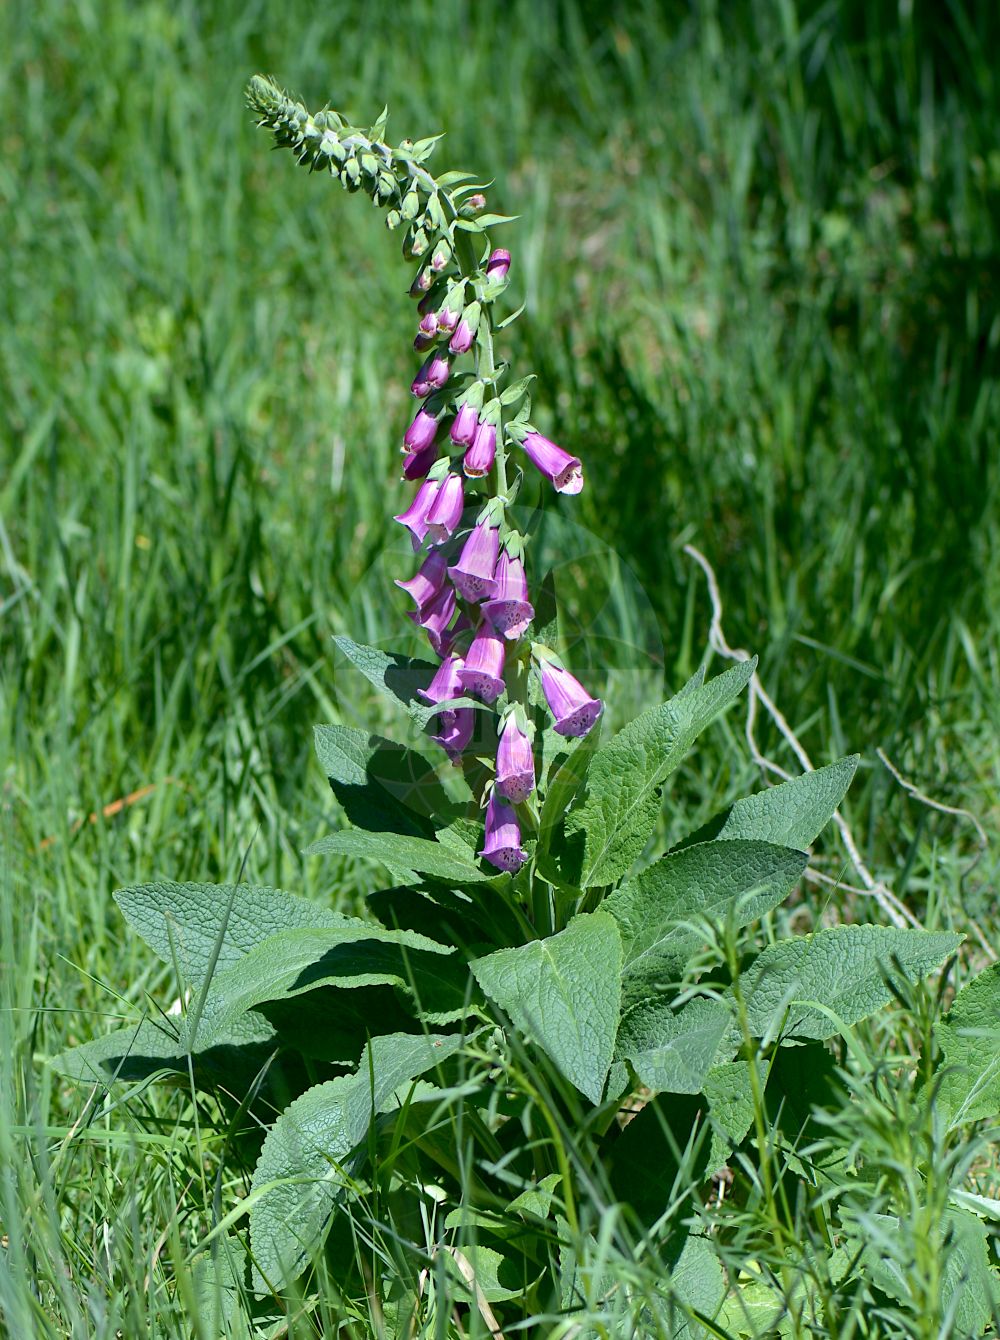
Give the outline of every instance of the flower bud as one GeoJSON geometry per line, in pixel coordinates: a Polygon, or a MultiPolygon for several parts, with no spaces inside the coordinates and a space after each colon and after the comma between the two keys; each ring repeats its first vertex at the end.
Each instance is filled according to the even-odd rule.
{"type": "Polygon", "coordinates": [[[388,211],[385,218],[385,222],[387,229],[392,230],[396,229],[400,224],[401,220],[401,216],[398,210],[393,209],[388,211]]]}
{"type": "Polygon", "coordinates": [[[433,442],[430,446],[407,453],[404,460],[403,469],[403,478],[410,481],[425,478],[439,455],[439,448],[433,442]]]}
{"type": "Polygon", "coordinates": [[[479,423],[477,411],[469,402],[461,404],[451,426],[450,433],[452,442],[457,445],[470,445],[474,439],[479,423]]]}
{"type": "Polygon", "coordinates": [[[438,424],[438,419],[424,409],[420,409],[409,426],[404,436],[404,442],[407,448],[414,452],[418,452],[428,449],[434,442],[437,434],[438,424]]]}
{"type": "Polygon", "coordinates": [[[471,348],[480,319],[481,311],[479,302],[474,302],[464,309],[464,310],[449,344],[450,351],[455,354],[461,354],[467,352],[471,348]]]}
{"type": "Polygon", "coordinates": [[[449,361],[441,355],[432,355],[425,360],[413,381],[410,388],[412,393],[419,398],[425,398],[432,390],[442,388],[447,382],[450,371],[449,361]]]}
{"type": "Polygon", "coordinates": [[[436,315],[433,312],[429,312],[422,317],[418,327],[418,333],[423,336],[429,339],[433,339],[438,333],[438,323],[436,315]]]}
{"type": "Polygon", "coordinates": [[[431,269],[436,272],[441,272],[447,267],[452,255],[452,248],[450,240],[442,237],[435,246],[431,261],[431,269]]]}
{"type": "Polygon", "coordinates": [[[415,187],[411,187],[406,193],[403,198],[401,206],[402,217],[409,221],[414,220],[421,211],[421,206],[419,192],[415,187]]]}
{"type": "Polygon", "coordinates": [[[500,280],[506,278],[511,264],[511,257],[509,251],[499,248],[491,252],[486,268],[486,275],[489,280],[500,280]]]}
{"type": "Polygon", "coordinates": [[[465,203],[465,207],[471,213],[479,212],[486,206],[486,198],[483,193],[477,192],[469,196],[465,203]]]}
{"type": "Polygon", "coordinates": [[[434,281],[434,277],[428,266],[424,267],[418,273],[412,282],[409,291],[410,296],[414,298],[418,298],[427,293],[430,289],[434,281]]]}

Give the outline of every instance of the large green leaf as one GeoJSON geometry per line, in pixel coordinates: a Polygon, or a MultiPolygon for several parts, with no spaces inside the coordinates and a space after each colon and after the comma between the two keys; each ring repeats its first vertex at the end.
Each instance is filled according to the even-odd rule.
{"type": "Polygon", "coordinates": [[[364,1052],[356,1072],[313,1087],[294,1102],[279,1116],[264,1142],[252,1180],[250,1220],[251,1244],[259,1285],[277,1289],[297,1277],[322,1245],[333,1211],[345,1188],[341,1169],[365,1137],[374,1114],[389,1111],[406,1095],[396,1092],[447,1059],[461,1044],[461,1038],[453,1035],[391,1035],[374,1038],[364,1052]]]}
{"type": "Polygon", "coordinates": [[[466,854],[456,845],[440,843],[434,840],[388,832],[374,833],[353,829],[328,835],[308,848],[307,854],[342,854],[377,861],[389,869],[404,883],[413,872],[423,873],[447,881],[455,881],[459,883],[482,881],[496,877],[496,872],[485,873],[475,864],[471,853],[466,854]]]}
{"type": "Polygon", "coordinates": [[[937,1100],[948,1112],[953,1123],[970,1122],[982,1119],[995,1119],[1000,1109],[1000,964],[992,964],[971,981],[958,993],[948,1014],[936,1025],[935,1035],[943,1054],[938,1076],[937,1100]]]}
{"type": "MultiPolygon", "coordinates": [[[[180,1017],[163,1019],[157,1016],[123,1028],[60,1053],[50,1062],[59,1073],[81,1083],[143,1080],[163,1071],[188,1076],[188,1051],[180,1017]]],[[[200,1049],[194,1056],[195,1077],[207,1086],[223,1084],[234,1090],[255,1074],[275,1046],[274,1029],[259,1015],[250,1015],[238,1021],[210,1045],[200,1049]]]]}
{"type": "MultiPolygon", "coordinates": [[[[940,1253],[939,1299],[942,1313],[949,1317],[949,1326],[938,1333],[956,1337],[972,1337],[982,1335],[989,1322],[1000,1313],[1000,1281],[991,1265],[990,1235],[985,1225],[973,1214],[965,1210],[951,1209],[945,1212],[935,1233],[937,1249],[940,1253]]],[[[901,1258],[894,1248],[907,1242],[906,1228],[895,1215],[873,1214],[858,1225],[861,1231],[855,1245],[861,1252],[865,1272],[876,1286],[891,1297],[912,1305],[925,1295],[915,1293],[912,1257],[901,1258]]]]}
{"type": "MultiPolygon", "coordinates": [[[[348,637],[341,635],[334,638],[336,646],[380,693],[401,703],[421,727],[441,709],[439,705],[425,705],[417,696],[418,691],[428,687],[438,668],[435,664],[419,661],[362,644],[358,644],[348,637]]],[[[483,704],[477,699],[463,697],[453,700],[453,704],[483,711],[483,704]]]]}
{"type": "Polygon", "coordinates": [[[780,1034],[785,1037],[824,1039],[869,1016],[892,999],[891,981],[916,980],[935,970],[962,942],[961,934],[851,924],[780,942],[766,948],[743,975],[740,983],[746,1002],[750,1028],[755,1036],[780,1034]]]}
{"type": "Polygon", "coordinates": [[[715,1060],[721,1044],[732,1028],[733,1016],[727,1005],[714,1000],[694,999],[675,1011],[668,1000],[654,997],[634,1004],[621,1018],[615,1056],[630,1062],[640,1082],[652,1091],[693,1094],[700,1091],[715,1060]]]}
{"type": "Polygon", "coordinates": [[[698,735],[744,689],[756,666],[756,660],[741,663],[710,681],[686,688],[673,699],[639,716],[594,754],[587,772],[585,798],[566,815],[564,839],[557,854],[564,881],[583,888],[610,884],[623,875],[644,848],[655,827],[660,810],[660,787],[677,767],[698,735]]]}
{"type": "Polygon", "coordinates": [[[615,921],[601,911],[575,917],[565,930],[549,938],[498,951],[472,963],[472,970],[484,993],[509,1015],[515,1026],[539,1044],[563,1075],[594,1103],[600,1102],[613,1053],[620,1006],[621,941],[615,921]]]}
{"type": "Polygon", "coordinates": [[[391,984],[410,992],[423,1010],[456,1016],[463,1007],[465,970],[456,971],[458,957],[450,950],[415,932],[388,930],[367,923],[348,927],[283,931],[271,937],[212,981],[198,1024],[197,1041],[203,1047],[228,1030],[236,1018],[264,1002],[283,1000],[327,986],[346,988],[391,984]]]}
{"type": "Polygon", "coordinates": [[[448,799],[429,763],[417,753],[364,731],[345,726],[334,725],[314,727],[314,740],[317,757],[350,824],[371,831],[389,831],[417,836],[433,837],[433,826],[429,817],[436,803],[448,805],[448,799]]]}
{"type": "MultiPolygon", "coordinates": [[[[742,1060],[733,1060],[712,1066],[703,1084],[702,1092],[709,1104],[709,1118],[712,1129],[712,1139],[708,1157],[708,1172],[713,1172],[727,1161],[731,1153],[744,1139],[752,1126],[754,1118],[754,1105],[749,1062],[742,1060]]],[[[758,1065],[759,1082],[762,1090],[766,1082],[766,1064],[761,1061],[758,1065]]]]}
{"type": "Polygon", "coordinates": [[[661,858],[608,897],[602,905],[618,922],[623,942],[623,1005],[648,998],[650,992],[682,977],[689,958],[705,938],[697,923],[703,918],[730,920],[736,928],[751,923],[783,900],[800,876],[808,859],[803,853],[760,841],[720,840],[685,848],[661,858]]]}
{"type": "Polygon", "coordinates": [[[807,848],[828,822],[843,798],[856,772],[860,756],[852,755],[825,767],[814,770],[748,797],[740,799],[680,845],[684,847],[713,838],[726,839],[753,839],[797,849],[807,848]]]}
{"type": "Polygon", "coordinates": [[[358,919],[338,914],[308,900],[276,889],[246,885],[220,885],[163,881],[120,889],[114,896],[127,921],[163,961],[172,965],[175,959],[188,983],[201,983],[213,962],[219,971],[230,966],[273,933],[297,927],[338,927],[366,924],[358,919]]]}

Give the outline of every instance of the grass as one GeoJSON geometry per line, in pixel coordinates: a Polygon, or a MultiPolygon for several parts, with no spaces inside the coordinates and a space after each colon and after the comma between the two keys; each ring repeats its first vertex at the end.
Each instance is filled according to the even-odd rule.
{"type": "MultiPolygon", "coordinates": [[[[576,598],[582,617],[628,632],[621,672],[643,663],[675,687],[703,658],[710,613],[704,581],[682,546],[693,541],[718,571],[730,643],[760,652],[763,678],[818,763],[859,748],[866,758],[847,810],[866,859],[927,926],[970,929],[996,948],[995,853],[979,860],[972,826],[907,797],[873,756],[878,745],[922,791],[975,812],[995,835],[1000,757],[1000,520],[996,444],[1000,437],[1000,169],[996,7],[968,0],[941,5],[637,3],[619,15],[592,3],[286,5],[41,0],[0,13],[0,204],[8,222],[0,271],[0,835],[0,1040],[0,1313],[10,1335],[187,1335],[194,1315],[189,1253],[212,1222],[212,1186],[191,1147],[193,1122],[210,1164],[212,1120],[182,1094],[86,1095],[55,1080],[44,1060],[174,989],[169,974],[126,938],[110,892],[131,881],[249,877],[349,907],[367,887],[364,872],[300,854],[330,818],[328,793],[311,756],[311,724],[356,710],[329,636],[396,640],[400,606],[391,593],[393,466],[411,372],[404,266],[365,206],[269,155],[242,108],[242,84],[258,68],[368,120],[388,101],[395,136],[448,130],[439,160],[495,175],[494,201],[521,216],[511,243],[527,313],[510,334],[512,360],[539,373],[541,424],[585,459],[589,485],[574,516],[629,564],[633,596],[596,614],[593,585],[576,598]]],[[[733,717],[682,772],[665,823],[678,837],[755,778],[733,717]]],[[[850,898],[804,890],[802,916],[869,915],[850,898]]],[[[885,1039],[905,1048],[906,1011],[885,1039]]],[[[780,741],[765,728],[761,743],[787,763],[780,741]]]]}

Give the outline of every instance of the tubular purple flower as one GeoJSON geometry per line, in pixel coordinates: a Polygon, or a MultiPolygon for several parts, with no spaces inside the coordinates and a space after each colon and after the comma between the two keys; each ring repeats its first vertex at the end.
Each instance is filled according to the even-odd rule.
{"type": "Polygon", "coordinates": [[[462,753],[468,745],[473,735],[475,716],[475,709],[466,707],[456,709],[452,712],[442,713],[442,732],[430,738],[444,749],[453,763],[458,764],[462,753]]]}
{"type": "Polygon", "coordinates": [[[496,757],[496,790],[510,803],[522,803],[534,789],[535,781],[534,763],[531,740],[521,728],[516,712],[512,712],[507,718],[502,730],[496,757]]]}
{"type": "Polygon", "coordinates": [[[476,602],[489,598],[496,593],[495,570],[499,552],[499,530],[487,522],[480,522],[470,533],[464,544],[458,563],[447,570],[452,582],[466,600],[476,602]]]}
{"type": "Polygon", "coordinates": [[[404,435],[405,446],[414,452],[423,451],[432,445],[437,435],[438,421],[436,417],[425,410],[420,408],[404,435]]]}
{"type": "Polygon", "coordinates": [[[496,868],[511,873],[516,873],[527,859],[527,854],[521,846],[521,832],[516,814],[512,808],[499,798],[495,789],[491,793],[486,807],[484,847],[479,854],[496,868]]]}
{"type": "Polygon", "coordinates": [[[492,469],[496,452],[496,426],[490,423],[484,422],[478,424],[473,440],[465,452],[463,467],[464,474],[468,477],[473,478],[485,476],[492,469]]]}
{"type": "Polygon", "coordinates": [[[505,278],[510,268],[511,258],[509,251],[497,247],[491,254],[487,263],[486,270],[487,278],[499,280],[505,278]]]}
{"type": "Polygon", "coordinates": [[[460,406],[451,426],[450,434],[452,442],[457,445],[471,445],[479,424],[477,409],[468,403],[464,403],[460,406]]]}
{"type": "Polygon", "coordinates": [[[505,548],[500,554],[495,572],[495,578],[497,589],[495,597],[484,603],[481,608],[497,630],[510,640],[520,637],[526,630],[534,616],[534,610],[529,599],[527,582],[523,562],[519,557],[513,559],[505,548]]]}
{"type": "Polygon", "coordinates": [[[550,440],[533,430],[525,436],[522,445],[533,465],[546,477],[552,481],[557,492],[574,495],[582,490],[584,482],[581,462],[550,440]]]}
{"type": "Polygon", "coordinates": [[[411,297],[418,298],[425,294],[431,287],[435,277],[428,267],[425,267],[420,270],[411,284],[409,291],[411,297]]]}
{"type": "Polygon", "coordinates": [[[428,528],[427,515],[441,488],[441,480],[426,480],[421,486],[409,508],[401,514],[395,515],[393,519],[411,530],[411,541],[415,553],[419,550],[427,533],[428,528]]]}
{"type": "Polygon", "coordinates": [[[580,683],[570,672],[544,658],[539,665],[543,692],[550,710],[555,719],[554,730],[565,737],[576,737],[586,735],[604,710],[602,701],[590,697],[580,683]]]}
{"type": "Polygon", "coordinates": [[[427,514],[425,532],[431,544],[436,546],[449,540],[460,523],[464,507],[464,488],[461,476],[452,472],[447,475],[427,514]]]}
{"type": "Polygon", "coordinates": [[[450,373],[450,365],[447,359],[438,354],[433,354],[426,359],[419,370],[410,387],[412,393],[419,398],[424,398],[434,389],[441,389],[446,383],[450,373]]]}
{"type": "Polygon", "coordinates": [[[456,600],[453,588],[447,585],[435,596],[416,611],[408,612],[407,617],[426,633],[432,647],[438,655],[442,654],[443,639],[456,608],[456,600]]]}
{"type": "Polygon", "coordinates": [[[441,635],[438,655],[443,658],[447,658],[453,654],[462,634],[469,632],[472,628],[472,622],[464,612],[460,610],[454,624],[441,635]]]}
{"type": "Polygon", "coordinates": [[[438,321],[436,316],[433,312],[429,312],[421,318],[418,328],[418,332],[423,336],[429,338],[435,337],[438,333],[438,321]]]}
{"type": "Polygon", "coordinates": [[[504,689],[503,675],[505,656],[504,642],[485,619],[473,639],[465,658],[465,664],[459,672],[459,677],[464,689],[488,703],[493,703],[504,689]]]}
{"type": "Polygon", "coordinates": [[[407,480],[411,481],[425,478],[433,464],[439,456],[439,448],[433,444],[426,448],[408,453],[403,463],[403,477],[407,480]]]}
{"type": "Polygon", "coordinates": [[[413,577],[407,580],[395,579],[395,584],[410,595],[419,609],[439,594],[447,579],[447,562],[442,552],[435,550],[429,554],[413,577]]]}
{"type": "MultiPolygon", "coordinates": [[[[463,689],[459,674],[464,665],[464,660],[460,656],[448,655],[438,669],[426,690],[418,690],[416,695],[429,705],[433,705],[463,696],[463,689]]],[[[450,723],[446,718],[453,718],[457,709],[447,709],[440,714],[442,726],[446,726],[450,723]]]]}

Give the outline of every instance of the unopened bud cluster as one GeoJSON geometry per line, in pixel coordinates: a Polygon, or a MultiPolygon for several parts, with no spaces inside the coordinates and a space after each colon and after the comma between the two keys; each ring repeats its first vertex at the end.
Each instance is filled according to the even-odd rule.
{"type": "Polygon", "coordinates": [[[363,190],[385,211],[388,228],[402,230],[404,257],[418,265],[409,293],[418,302],[413,347],[423,358],[409,389],[421,403],[402,439],[402,477],[418,485],[409,505],[394,518],[410,531],[414,552],[427,551],[414,575],[396,580],[415,605],[408,617],[422,630],[441,665],[420,697],[438,709],[436,741],[456,764],[462,764],[473,740],[477,709],[455,702],[472,696],[499,712],[495,777],[486,790],[484,858],[501,870],[516,872],[527,858],[522,842],[522,822],[533,822],[530,800],[535,784],[533,730],[527,709],[529,679],[536,676],[558,733],[568,737],[586,735],[601,714],[602,702],[590,696],[552,650],[527,638],[534,615],[524,564],[525,537],[514,527],[509,512],[526,460],[562,494],[579,494],[584,482],[580,460],[537,431],[530,422],[530,377],[512,383],[507,366],[494,360],[492,307],[507,287],[511,253],[489,245],[485,228],[508,220],[484,213],[484,189],[463,173],[449,172],[436,179],[423,167],[438,137],[391,147],[383,139],[387,114],[364,132],[328,109],[313,115],[269,80],[256,76],[248,88],[248,101],[262,124],[310,170],[326,170],[350,191],[363,190]]]}

